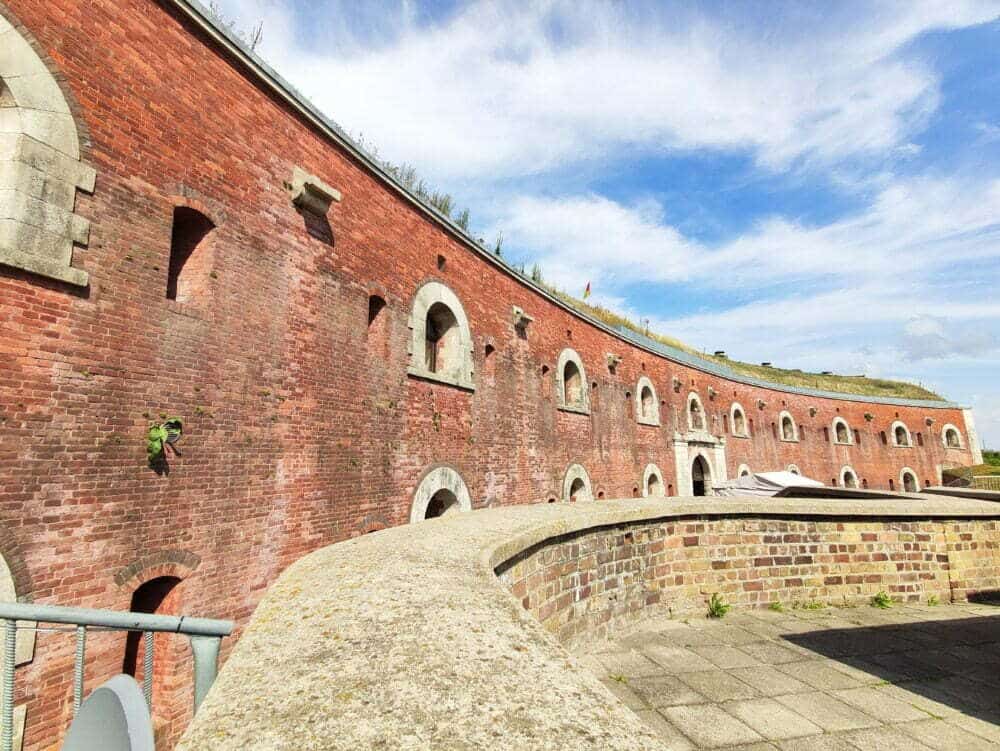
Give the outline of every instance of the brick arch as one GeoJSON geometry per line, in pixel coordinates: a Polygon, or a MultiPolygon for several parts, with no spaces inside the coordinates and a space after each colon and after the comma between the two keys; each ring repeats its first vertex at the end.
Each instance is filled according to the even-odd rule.
{"type": "Polygon", "coordinates": [[[414,523],[425,520],[428,509],[434,496],[441,491],[445,490],[453,494],[459,511],[467,512],[472,510],[471,497],[467,486],[462,476],[456,468],[448,465],[434,465],[425,472],[415,490],[411,506],[410,522],[414,523]]]}
{"type": "Polygon", "coordinates": [[[146,582],[159,577],[166,576],[175,577],[183,581],[190,577],[197,569],[202,559],[193,552],[179,549],[171,549],[148,554],[119,569],[114,576],[114,580],[119,590],[131,597],[131,592],[146,582]]]}
{"type": "Polygon", "coordinates": [[[642,493],[643,497],[665,497],[667,494],[666,484],[660,469],[655,463],[649,463],[645,468],[642,481],[642,493]],[[656,478],[656,483],[653,489],[650,488],[650,482],[652,478],[656,478]]]}
{"type": "Polygon", "coordinates": [[[6,529],[0,529],[0,555],[3,559],[12,584],[19,600],[24,601],[31,601],[30,593],[34,590],[29,569],[26,564],[20,543],[11,531],[6,529]]]}
{"type": "Polygon", "coordinates": [[[581,464],[575,463],[568,467],[564,476],[562,487],[562,500],[569,502],[573,496],[573,490],[574,484],[578,481],[582,482],[582,490],[577,491],[578,496],[576,501],[591,501],[595,498],[592,488],[591,480],[587,471],[581,464]]]}
{"type": "Polygon", "coordinates": [[[74,244],[85,245],[89,242],[89,222],[75,213],[76,191],[94,192],[96,171],[83,162],[80,133],[71,100],[27,31],[0,12],[0,47],[6,51],[0,58],[0,108],[4,109],[9,132],[0,137],[4,144],[0,173],[0,193],[4,219],[0,220],[0,264],[80,287],[90,284],[87,272],[72,266],[74,244]]]}
{"type": "Polygon", "coordinates": [[[385,529],[391,526],[389,520],[384,516],[380,514],[368,514],[361,519],[356,526],[356,536],[360,536],[385,529]]]}

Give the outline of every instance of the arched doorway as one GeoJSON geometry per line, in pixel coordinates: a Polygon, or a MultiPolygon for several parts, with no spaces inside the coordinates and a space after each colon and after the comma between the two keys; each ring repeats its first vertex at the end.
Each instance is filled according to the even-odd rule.
{"type": "Polygon", "coordinates": [[[697,456],[694,460],[692,467],[692,487],[694,496],[706,496],[708,487],[711,481],[711,472],[707,463],[703,457],[697,456]]]}

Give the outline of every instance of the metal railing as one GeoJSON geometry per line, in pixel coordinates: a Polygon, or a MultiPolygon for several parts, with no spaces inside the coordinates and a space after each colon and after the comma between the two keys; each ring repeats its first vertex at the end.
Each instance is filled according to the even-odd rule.
{"type": "Polygon", "coordinates": [[[194,657],[194,710],[197,710],[216,677],[219,651],[222,638],[232,633],[234,626],[232,621],[56,606],[0,602],[0,626],[3,630],[3,671],[0,689],[2,693],[0,751],[12,751],[13,740],[14,688],[17,631],[25,629],[75,631],[76,639],[73,704],[75,715],[84,699],[84,671],[88,630],[137,632],[144,633],[143,688],[147,708],[152,709],[154,633],[174,633],[188,636],[194,657]],[[44,628],[40,624],[55,624],[72,628],[44,628]],[[34,622],[38,625],[26,625],[20,622],[34,622]]]}

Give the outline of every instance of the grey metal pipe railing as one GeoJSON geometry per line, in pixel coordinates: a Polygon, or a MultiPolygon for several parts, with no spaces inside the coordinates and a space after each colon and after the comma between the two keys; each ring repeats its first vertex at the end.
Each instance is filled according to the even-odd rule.
{"type": "Polygon", "coordinates": [[[2,693],[0,751],[12,751],[13,737],[14,682],[16,653],[16,634],[19,629],[38,628],[34,626],[18,625],[19,620],[75,627],[76,640],[73,701],[75,714],[83,700],[87,629],[142,632],[145,638],[143,661],[143,691],[148,707],[152,709],[153,633],[173,633],[185,635],[189,638],[194,659],[194,710],[197,710],[216,677],[221,638],[232,634],[234,622],[221,620],[33,604],[0,602],[0,623],[3,627],[3,671],[0,677],[0,689],[2,693]]]}

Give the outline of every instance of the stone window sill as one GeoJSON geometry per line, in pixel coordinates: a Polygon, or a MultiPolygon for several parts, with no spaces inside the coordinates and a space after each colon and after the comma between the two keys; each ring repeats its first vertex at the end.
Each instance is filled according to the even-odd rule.
{"type": "Polygon", "coordinates": [[[587,407],[583,407],[574,405],[559,404],[557,408],[561,411],[585,415],[589,415],[590,411],[587,407]]]}
{"type": "Polygon", "coordinates": [[[660,427],[660,421],[657,419],[641,418],[637,418],[637,423],[641,425],[652,427],[660,427]]]}
{"type": "Polygon", "coordinates": [[[411,377],[423,380],[430,381],[450,386],[471,392],[475,392],[475,385],[470,381],[457,379],[410,366],[407,370],[407,374],[411,377]]]}

